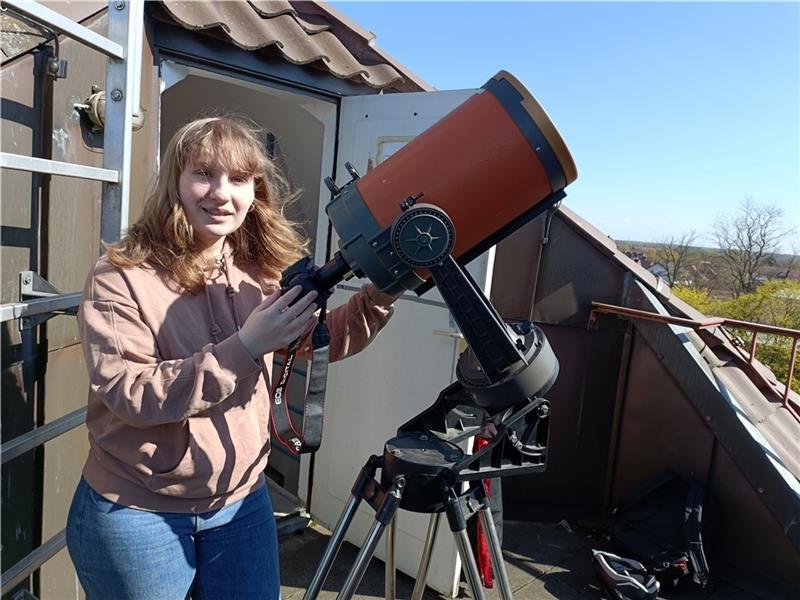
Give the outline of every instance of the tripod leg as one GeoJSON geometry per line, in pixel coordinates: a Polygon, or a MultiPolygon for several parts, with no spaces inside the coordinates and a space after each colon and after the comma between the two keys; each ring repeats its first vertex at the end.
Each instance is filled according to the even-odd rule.
{"type": "Polygon", "coordinates": [[[491,511],[488,505],[488,500],[484,499],[483,507],[478,512],[478,516],[483,529],[487,536],[487,540],[490,551],[491,562],[495,576],[499,582],[500,590],[500,597],[504,600],[513,600],[510,584],[506,570],[498,535],[491,515],[491,511]]]}
{"type": "Polygon", "coordinates": [[[421,600],[424,590],[431,559],[433,546],[435,542],[436,537],[441,516],[441,512],[431,514],[424,548],[422,557],[418,571],[414,588],[412,593],[411,600],[421,600]]]}
{"type": "Polygon", "coordinates": [[[360,503],[361,499],[354,495],[351,496],[342,513],[332,534],[319,565],[312,580],[303,597],[303,600],[314,600],[316,599],[337,555],[345,535],[360,503]]]}
{"type": "Polygon", "coordinates": [[[447,488],[445,507],[451,531],[454,537],[459,555],[462,562],[462,567],[474,599],[481,600],[485,598],[476,561],[472,551],[466,529],[466,522],[459,498],[452,488],[447,488]]]}
{"type": "Polygon", "coordinates": [[[371,456],[361,470],[353,486],[350,497],[332,533],[320,563],[311,582],[304,595],[302,600],[316,600],[317,597],[339,551],[341,544],[362,499],[362,495],[374,476],[378,467],[382,464],[380,459],[376,456],[371,456]]]}
{"type": "Polygon", "coordinates": [[[396,573],[395,554],[396,542],[397,514],[395,513],[389,526],[388,534],[386,540],[385,581],[385,600],[395,600],[396,596],[396,573]]]}
{"type": "Polygon", "coordinates": [[[366,539],[359,552],[338,596],[336,600],[350,600],[354,594],[362,579],[384,530],[394,517],[399,506],[405,482],[404,477],[397,477],[384,497],[380,507],[376,512],[374,523],[369,532],[366,539]]]}

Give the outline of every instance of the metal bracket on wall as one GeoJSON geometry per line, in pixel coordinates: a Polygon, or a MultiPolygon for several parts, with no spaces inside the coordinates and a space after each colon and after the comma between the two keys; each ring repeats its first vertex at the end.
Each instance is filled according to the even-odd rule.
{"type": "Polygon", "coordinates": [[[28,316],[23,316],[20,321],[21,329],[28,329],[41,324],[57,314],[65,314],[76,315],[80,294],[63,294],[39,274],[34,271],[21,271],[20,276],[20,302],[26,302],[37,299],[45,299],[56,300],[52,304],[52,308],[50,312],[28,316]]]}
{"type": "Polygon", "coordinates": [[[544,246],[549,242],[550,232],[553,217],[560,207],[561,201],[559,200],[554,204],[547,209],[547,213],[545,219],[543,235],[542,236],[541,245],[544,246]]]}

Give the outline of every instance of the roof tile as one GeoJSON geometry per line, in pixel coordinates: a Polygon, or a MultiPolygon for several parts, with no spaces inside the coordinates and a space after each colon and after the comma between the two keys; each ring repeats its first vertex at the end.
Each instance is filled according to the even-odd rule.
{"type": "Polygon", "coordinates": [[[234,45],[249,51],[274,48],[289,62],[299,65],[318,64],[337,77],[356,81],[378,89],[392,88],[401,91],[415,91],[429,88],[415,77],[400,72],[396,65],[372,47],[360,30],[341,37],[336,33],[349,26],[343,22],[332,23],[337,17],[315,2],[291,3],[285,0],[260,0],[225,2],[195,2],[163,0],[162,4],[171,18],[186,29],[220,32],[234,45]],[[298,6],[312,9],[306,14],[300,14],[298,6]]]}

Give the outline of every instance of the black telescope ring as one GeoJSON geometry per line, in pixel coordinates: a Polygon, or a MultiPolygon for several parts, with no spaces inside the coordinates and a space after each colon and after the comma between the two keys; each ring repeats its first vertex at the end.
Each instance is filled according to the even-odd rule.
{"type": "Polygon", "coordinates": [[[455,244],[455,229],[451,220],[445,212],[432,205],[418,205],[401,214],[391,227],[391,244],[398,257],[405,263],[414,268],[428,267],[438,264],[449,255],[455,244]]]}
{"type": "Polygon", "coordinates": [[[507,112],[519,129],[545,169],[553,192],[563,189],[567,184],[565,172],[553,148],[539,126],[531,115],[521,104],[523,98],[521,94],[506,78],[498,80],[490,79],[482,88],[493,94],[507,112]]]}

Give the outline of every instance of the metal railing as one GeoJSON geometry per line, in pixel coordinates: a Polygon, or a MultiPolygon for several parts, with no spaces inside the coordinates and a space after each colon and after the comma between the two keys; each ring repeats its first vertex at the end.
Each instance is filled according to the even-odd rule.
{"type": "Polygon", "coordinates": [[[762,384],[779,398],[784,408],[800,422],[800,407],[795,406],[790,397],[795,371],[800,330],[719,317],[713,317],[702,320],[696,320],[614,305],[593,302],[589,322],[590,327],[595,321],[597,314],[613,314],[624,317],[678,325],[697,330],[704,330],[719,328],[736,349],[740,357],[753,367],[756,360],[757,340],[759,333],[785,337],[792,340],[792,345],[788,360],[788,371],[783,391],[776,390],[772,383],[765,378],[758,369],[753,368],[750,373],[759,379],[762,384]],[[744,345],[729,333],[729,328],[752,332],[749,349],[744,350],[744,345]]]}
{"type": "MultiPolygon", "coordinates": [[[[108,59],[106,74],[107,97],[105,117],[104,139],[111,142],[104,144],[103,168],[75,164],[9,153],[0,153],[0,168],[102,181],[101,240],[112,241],[118,239],[127,226],[132,138],[132,119],[139,106],[140,51],[143,26],[144,0],[125,1],[113,0],[108,5],[108,36],[103,36],[34,1],[3,0],[3,10],[44,25],[54,32],[62,34],[106,55],[108,59]]],[[[82,408],[4,443],[0,449],[3,464],[79,426],[85,421],[86,409],[82,408]]],[[[3,322],[20,319],[21,324],[28,320],[54,314],[74,314],[80,297],[79,293],[59,294],[50,297],[30,299],[0,306],[0,317],[3,322]]],[[[65,533],[63,529],[1,574],[2,588],[0,593],[5,594],[36,571],[65,546],[65,533]]]]}
{"type": "Polygon", "coordinates": [[[0,322],[4,322],[12,320],[44,315],[48,314],[73,313],[78,306],[81,294],[77,292],[76,293],[64,294],[47,298],[42,298],[15,303],[11,303],[0,305],[0,322]]]}
{"type": "Polygon", "coordinates": [[[60,176],[71,177],[114,183],[119,183],[119,171],[115,170],[44,159],[2,152],[0,156],[0,168],[47,174],[60,176]]]}

